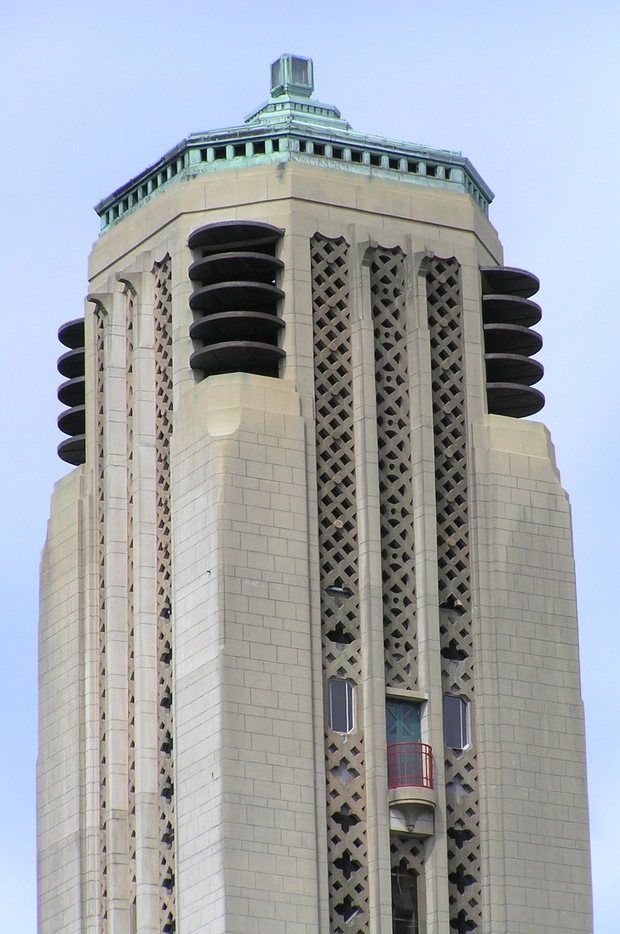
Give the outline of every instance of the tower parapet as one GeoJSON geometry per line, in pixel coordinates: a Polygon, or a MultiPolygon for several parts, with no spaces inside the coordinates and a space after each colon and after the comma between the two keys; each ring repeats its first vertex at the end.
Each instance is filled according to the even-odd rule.
{"type": "Polygon", "coordinates": [[[285,55],[273,63],[271,95],[269,101],[251,112],[242,126],[190,135],[144,171],[97,204],[95,209],[101,220],[101,229],[104,233],[120,219],[178,180],[200,174],[289,161],[332,167],[344,171],[469,194],[486,215],[494,194],[468,159],[459,152],[432,148],[354,131],[333,105],[325,104],[311,97],[313,86],[313,64],[311,59],[285,55]]]}

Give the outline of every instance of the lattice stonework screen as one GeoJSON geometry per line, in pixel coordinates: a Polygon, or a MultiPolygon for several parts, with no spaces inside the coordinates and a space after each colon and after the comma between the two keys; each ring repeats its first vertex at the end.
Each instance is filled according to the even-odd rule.
{"type": "Polygon", "coordinates": [[[409,387],[405,306],[405,256],[399,248],[389,250],[380,248],[374,252],[370,269],[374,342],[379,473],[384,635],[386,686],[415,688],[417,684],[417,666],[413,524],[413,511],[409,387]]]}
{"type": "Polygon", "coordinates": [[[100,908],[101,934],[105,934],[108,928],[107,915],[108,886],[107,881],[107,812],[108,808],[107,773],[106,676],[107,672],[105,598],[106,569],[105,552],[106,545],[105,532],[105,392],[105,313],[102,307],[97,306],[94,317],[96,349],[95,422],[96,456],[96,488],[98,583],[99,714],[100,786],[100,908]]]}
{"type": "MultiPolygon", "coordinates": [[[[386,686],[415,689],[417,685],[417,653],[413,521],[413,491],[411,453],[411,428],[405,297],[405,256],[400,248],[390,249],[379,248],[374,251],[370,268],[374,346],[379,477],[384,640],[386,686]]],[[[418,879],[424,875],[424,841],[405,835],[391,834],[391,869],[405,874],[413,873],[418,879]]],[[[417,914],[422,917],[420,905],[417,914]]]]}
{"type": "MultiPolygon", "coordinates": [[[[460,267],[455,259],[434,259],[430,260],[427,275],[427,295],[431,348],[438,548],[438,573],[440,620],[443,695],[455,695],[467,701],[472,734],[475,721],[474,710],[475,692],[470,601],[470,559],[467,474],[467,433],[461,321],[460,267]],[[452,602],[457,609],[445,609],[452,602]]],[[[449,889],[451,929],[459,934],[481,930],[481,896],[478,779],[475,735],[471,735],[469,744],[461,751],[445,748],[449,889]]]]}
{"type": "Polygon", "coordinates": [[[136,758],[135,735],[135,635],[134,612],[134,498],[133,423],[134,419],[133,338],[133,320],[135,300],[133,291],[127,286],[125,292],[126,358],[126,430],[127,452],[127,613],[128,647],[128,809],[130,902],[132,906],[136,904],[136,758]]]}
{"type": "Polygon", "coordinates": [[[325,686],[332,679],[347,680],[355,692],[353,729],[347,733],[336,732],[326,722],[327,833],[331,932],[346,934],[368,934],[368,870],[363,732],[361,720],[361,658],[358,583],[358,550],[349,297],[348,244],[342,239],[331,240],[318,234],[311,241],[318,499],[323,663],[325,686]],[[338,588],[338,594],[328,593],[325,588],[338,588]]]}
{"type": "Polygon", "coordinates": [[[172,427],[172,283],[170,257],[154,265],[155,287],[154,321],[155,327],[156,514],[157,608],[158,630],[158,686],[159,728],[158,781],[160,816],[160,856],[161,928],[163,934],[171,934],[176,930],[175,909],[174,790],[172,699],[172,623],[171,576],[170,456],[169,452],[172,427]]]}

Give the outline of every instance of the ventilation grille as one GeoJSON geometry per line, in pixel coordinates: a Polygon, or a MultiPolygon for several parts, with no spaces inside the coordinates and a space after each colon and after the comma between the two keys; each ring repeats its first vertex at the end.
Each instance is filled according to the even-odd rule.
{"type": "Polygon", "coordinates": [[[58,418],[57,422],[59,429],[70,437],[59,444],[57,449],[59,457],[64,461],[75,466],[85,463],[85,359],[84,318],[65,323],[58,331],[59,342],[70,349],[58,359],[57,366],[59,373],[68,379],[59,386],[57,394],[59,401],[68,407],[58,418]]]}
{"type": "Polygon", "coordinates": [[[190,366],[205,376],[233,372],[244,372],[273,377],[279,376],[279,365],[286,354],[277,342],[284,323],[277,311],[284,294],[276,283],[283,267],[282,261],[275,256],[277,244],[284,231],[265,223],[232,221],[207,225],[194,231],[189,238],[189,247],[198,257],[189,268],[188,275],[196,287],[190,297],[190,307],[196,316],[189,332],[196,348],[190,358],[190,366]]]}
{"type": "Polygon", "coordinates": [[[530,358],[542,348],[542,337],[530,327],[539,321],[541,316],[540,306],[528,299],[538,291],[539,285],[538,279],[530,273],[509,267],[481,267],[482,299],[488,408],[490,413],[520,418],[538,413],[544,406],[544,395],[532,386],[543,377],[543,364],[530,358]]]}

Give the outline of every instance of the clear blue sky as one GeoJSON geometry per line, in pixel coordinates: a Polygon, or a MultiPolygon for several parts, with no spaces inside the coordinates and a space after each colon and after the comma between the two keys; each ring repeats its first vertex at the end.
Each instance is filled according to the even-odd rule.
{"type": "Polygon", "coordinates": [[[465,152],[497,195],[490,215],[504,242],[506,263],[532,269],[541,279],[545,420],[553,433],[562,477],[573,505],[580,607],[583,691],[586,704],[596,921],[594,934],[618,934],[620,811],[616,803],[620,766],[620,744],[611,730],[618,708],[616,651],[619,612],[613,589],[618,512],[618,277],[620,5],[616,0],[522,0],[347,2],[278,3],[235,0],[188,3],[137,0],[7,1],[0,40],[0,133],[0,245],[3,360],[0,374],[3,456],[0,462],[2,627],[5,652],[0,688],[0,733],[3,753],[0,774],[0,873],[4,886],[2,929],[15,934],[35,934],[35,818],[37,573],[52,484],[67,469],[56,457],[57,326],[83,313],[87,256],[99,226],[91,206],[190,133],[234,125],[268,96],[269,64],[284,50],[314,57],[317,97],[336,104],[355,129],[465,152]]]}

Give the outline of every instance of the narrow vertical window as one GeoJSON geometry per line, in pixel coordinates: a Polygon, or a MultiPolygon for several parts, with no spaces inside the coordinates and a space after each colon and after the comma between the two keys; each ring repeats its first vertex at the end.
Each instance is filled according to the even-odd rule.
{"type": "Polygon", "coordinates": [[[415,871],[400,866],[392,870],[392,928],[393,934],[419,934],[418,915],[417,883],[418,877],[415,871]]]}
{"type": "Polygon", "coordinates": [[[353,730],[355,713],[354,706],[354,697],[355,689],[352,683],[344,679],[333,678],[328,681],[328,722],[331,729],[341,733],[347,733],[353,730]]]}
{"type": "Polygon", "coordinates": [[[464,698],[454,695],[445,695],[443,704],[444,716],[444,739],[446,746],[459,750],[466,748],[469,744],[468,713],[468,704],[464,698]]]}

